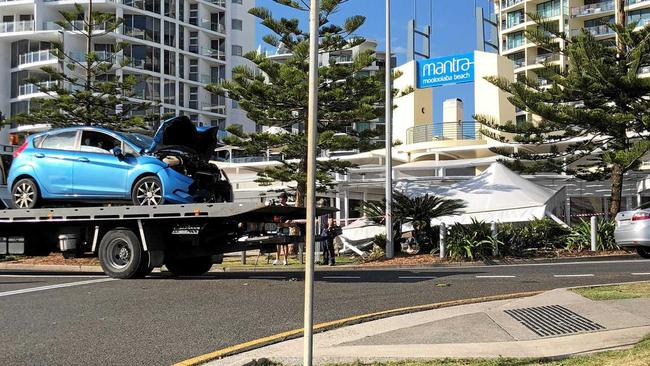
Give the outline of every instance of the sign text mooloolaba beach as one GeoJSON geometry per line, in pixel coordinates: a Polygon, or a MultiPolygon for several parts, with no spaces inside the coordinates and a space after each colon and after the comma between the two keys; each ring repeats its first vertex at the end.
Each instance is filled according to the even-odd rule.
{"type": "Polygon", "coordinates": [[[417,87],[420,88],[434,87],[452,84],[468,83],[474,81],[474,53],[468,53],[457,55],[430,59],[420,60],[417,62],[418,66],[417,87]]]}

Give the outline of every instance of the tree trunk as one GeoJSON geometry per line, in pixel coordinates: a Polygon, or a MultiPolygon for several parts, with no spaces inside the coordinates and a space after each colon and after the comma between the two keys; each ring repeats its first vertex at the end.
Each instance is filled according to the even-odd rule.
{"type": "Polygon", "coordinates": [[[296,195],[296,207],[305,207],[305,198],[307,194],[307,186],[306,182],[298,182],[297,186],[296,195]]]}
{"type": "MultiPolygon", "coordinates": [[[[626,0],[616,0],[615,9],[616,10],[615,21],[617,25],[624,26],[626,25],[626,16],[625,12],[626,0]]],[[[619,56],[620,57],[625,54],[626,50],[624,45],[617,33],[616,38],[616,43],[619,56]]]]}
{"type": "Polygon", "coordinates": [[[611,218],[615,217],[621,208],[622,191],[623,179],[623,174],[621,165],[617,163],[612,164],[611,189],[611,197],[610,201],[609,214],[611,218]]]}

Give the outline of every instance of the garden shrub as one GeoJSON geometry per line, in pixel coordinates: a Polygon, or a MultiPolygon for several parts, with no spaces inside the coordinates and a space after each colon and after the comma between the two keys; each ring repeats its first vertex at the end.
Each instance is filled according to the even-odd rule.
{"type": "MultiPolygon", "coordinates": [[[[581,251],[591,247],[591,225],[590,221],[581,219],[580,223],[572,227],[570,233],[565,238],[565,249],[572,251],[581,251]]],[[[617,250],[619,248],[615,241],[614,237],[615,221],[602,218],[597,221],[597,227],[596,244],[597,250],[617,250]]]]}

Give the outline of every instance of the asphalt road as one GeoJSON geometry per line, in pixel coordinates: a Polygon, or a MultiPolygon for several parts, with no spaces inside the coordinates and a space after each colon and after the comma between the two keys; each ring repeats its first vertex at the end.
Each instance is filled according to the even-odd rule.
{"type": "MultiPolygon", "coordinates": [[[[221,348],[302,326],[303,285],[301,274],[293,272],[217,273],[197,279],[174,279],[160,275],[141,280],[110,280],[103,276],[20,273],[0,272],[0,365],[100,365],[111,364],[166,365],[221,348]]],[[[650,279],[650,261],[628,260],[535,265],[521,265],[403,270],[330,271],[316,273],[315,322],[321,322],[383,310],[450,300],[528,291],[545,290],[561,287],[631,281],[650,279]]]]}

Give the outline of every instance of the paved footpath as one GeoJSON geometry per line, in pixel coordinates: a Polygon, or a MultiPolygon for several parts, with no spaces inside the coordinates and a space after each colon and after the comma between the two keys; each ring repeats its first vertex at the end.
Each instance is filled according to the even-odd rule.
{"type": "MultiPolygon", "coordinates": [[[[592,301],[565,289],[557,289],[526,298],[465,305],[426,311],[377,320],[321,333],[314,336],[314,364],[323,364],[360,361],[364,362],[410,360],[441,358],[480,358],[521,357],[525,358],[560,357],[633,345],[650,332],[650,313],[638,310],[650,307],[650,299],[592,301]]],[[[227,366],[242,365],[256,359],[266,358],[288,364],[301,364],[303,339],[299,338],[210,362],[210,366],[227,366]]]]}

